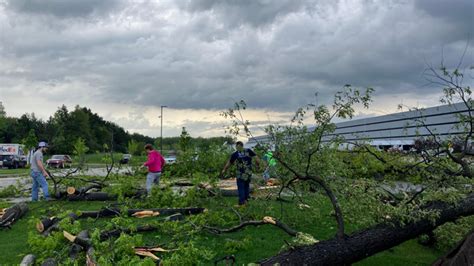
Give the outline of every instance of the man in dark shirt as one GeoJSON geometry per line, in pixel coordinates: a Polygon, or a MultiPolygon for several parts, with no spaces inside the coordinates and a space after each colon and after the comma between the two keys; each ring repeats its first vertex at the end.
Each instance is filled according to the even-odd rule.
{"type": "Polygon", "coordinates": [[[236,174],[237,180],[237,184],[239,199],[239,205],[244,205],[247,201],[249,197],[250,189],[250,183],[252,175],[252,158],[255,158],[257,166],[258,168],[260,165],[260,160],[253,150],[249,149],[245,149],[242,142],[238,141],[236,144],[236,150],[231,156],[224,167],[221,173],[223,175],[232,164],[236,162],[237,173],[236,174]]]}

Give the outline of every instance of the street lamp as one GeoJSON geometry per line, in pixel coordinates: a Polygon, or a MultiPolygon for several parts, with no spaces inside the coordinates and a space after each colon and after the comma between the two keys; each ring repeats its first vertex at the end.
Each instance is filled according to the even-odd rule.
{"type": "Polygon", "coordinates": [[[160,106],[161,110],[161,114],[160,116],[161,120],[160,133],[160,153],[163,154],[163,133],[162,135],[163,129],[162,131],[163,127],[163,108],[168,107],[167,106],[162,106],[164,105],[160,106]]]}

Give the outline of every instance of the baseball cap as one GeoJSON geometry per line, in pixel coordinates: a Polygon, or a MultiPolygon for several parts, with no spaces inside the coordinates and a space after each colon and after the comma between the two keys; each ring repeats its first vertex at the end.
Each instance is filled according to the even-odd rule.
{"type": "Polygon", "coordinates": [[[39,142],[38,147],[48,147],[48,144],[47,143],[42,141],[43,142],[39,142]]]}

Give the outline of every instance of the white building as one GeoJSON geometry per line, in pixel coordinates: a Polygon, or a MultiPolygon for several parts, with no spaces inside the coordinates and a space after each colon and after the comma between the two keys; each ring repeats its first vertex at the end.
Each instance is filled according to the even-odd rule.
{"type": "MultiPolygon", "coordinates": [[[[327,140],[335,136],[343,137],[348,143],[359,142],[367,142],[376,147],[383,149],[394,148],[408,150],[413,146],[416,139],[427,137],[433,133],[443,138],[463,134],[464,128],[460,127],[459,114],[468,115],[468,109],[464,103],[457,103],[457,104],[437,106],[420,110],[402,112],[369,118],[359,119],[344,122],[336,123],[336,130],[331,134],[326,135],[323,140],[327,140]]],[[[261,136],[249,139],[246,146],[252,147],[262,142],[264,143],[268,141],[268,136],[261,136]]],[[[350,149],[350,143],[345,146],[350,149]]]]}

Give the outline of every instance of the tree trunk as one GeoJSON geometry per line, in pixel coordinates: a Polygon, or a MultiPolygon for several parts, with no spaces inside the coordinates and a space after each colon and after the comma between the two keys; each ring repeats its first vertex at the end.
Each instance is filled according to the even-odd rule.
{"type": "Polygon", "coordinates": [[[72,243],[79,245],[85,249],[91,246],[92,243],[90,238],[89,237],[87,230],[83,230],[85,231],[81,231],[77,236],[75,236],[66,231],[63,231],[63,233],[64,237],[70,241],[72,243]]]}
{"type": "Polygon", "coordinates": [[[27,254],[29,255],[24,256],[20,264],[20,266],[27,266],[34,265],[34,264],[36,260],[36,256],[32,254],[27,254]]]}
{"type": "Polygon", "coordinates": [[[57,261],[53,258],[48,258],[40,265],[43,266],[56,266],[58,265],[57,261]]]}
{"type": "Polygon", "coordinates": [[[463,265],[474,265],[474,230],[469,233],[467,237],[463,240],[452,250],[445,256],[436,261],[432,266],[440,266],[463,265]]]}
{"type": "MultiPolygon", "coordinates": [[[[77,259],[78,256],[80,252],[81,252],[87,248],[75,243],[74,242],[71,246],[69,253],[69,257],[73,260],[77,259]]],[[[85,239],[89,239],[89,235],[88,230],[82,230],[77,236],[78,238],[85,239]]]]}
{"type": "Polygon", "coordinates": [[[291,250],[283,252],[273,257],[266,259],[261,262],[262,265],[272,265],[276,263],[283,265],[347,265],[358,261],[377,253],[398,245],[408,240],[415,238],[420,235],[428,233],[444,223],[454,221],[459,218],[465,216],[474,215],[474,194],[470,194],[469,196],[459,201],[455,204],[450,204],[442,202],[433,203],[423,209],[440,212],[438,218],[433,221],[429,219],[422,219],[418,221],[405,224],[389,225],[391,224],[380,224],[371,228],[351,235],[342,240],[335,238],[317,243],[309,246],[297,247],[291,250]]]}
{"type": "Polygon", "coordinates": [[[81,200],[90,201],[104,201],[115,200],[117,199],[117,195],[110,194],[105,192],[88,192],[90,193],[80,194],[74,194],[68,195],[67,199],[70,201],[83,201],[81,200]]]}
{"type": "Polygon", "coordinates": [[[25,215],[28,210],[28,206],[24,203],[18,203],[9,208],[5,210],[5,213],[1,216],[0,221],[0,228],[5,227],[6,227],[10,228],[12,224],[13,224],[24,215],[25,215]]]}
{"type": "Polygon", "coordinates": [[[36,229],[37,227],[38,232],[42,233],[44,232],[60,220],[59,218],[55,217],[49,217],[51,218],[47,218],[43,219],[36,224],[36,229]]]}
{"type": "MultiPolygon", "coordinates": [[[[192,207],[190,208],[164,208],[142,209],[130,209],[126,212],[129,217],[138,212],[146,211],[159,212],[159,216],[167,216],[175,214],[181,214],[185,215],[198,214],[206,211],[206,208],[192,207]]],[[[79,216],[71,214],[72,219],[85,218],[95,218],[110,217],[122,215],[120,209],[110,208],[105,208],[98,211],[83,211],[79,216]]]]}

